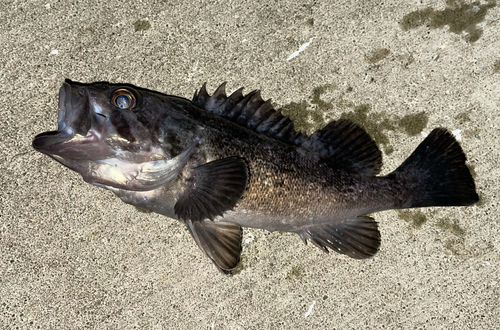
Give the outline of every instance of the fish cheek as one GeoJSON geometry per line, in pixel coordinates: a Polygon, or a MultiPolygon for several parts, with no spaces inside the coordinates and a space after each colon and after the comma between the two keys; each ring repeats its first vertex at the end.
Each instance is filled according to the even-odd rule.
{"type": "Polygon", "coordinates": [[[75,111],[65,119],[67,126],[71,127],[74,132],[81,135],[85,136],[87,134],[91,127],[91,120],[90,113],[86,111],[75,111]]]}
{"type": "Polygon", "coordinates": [[[112,125],[119,136],[124,139],[132,143],[136,142],[136,138],[132,132],[132,128],[130,124],[131,120],[130,121],[128,117],[123,114],[128,110],[113,110],[111,114],[110,119],[112,125]]]}
{"type": "Polygon", "coordinates": [[[170,155],[176,155],[182,152],[182,143],[178,136],[175,132],[168,132],[165,137],[164,140],[164,148],[168,151],[170,155]]]}

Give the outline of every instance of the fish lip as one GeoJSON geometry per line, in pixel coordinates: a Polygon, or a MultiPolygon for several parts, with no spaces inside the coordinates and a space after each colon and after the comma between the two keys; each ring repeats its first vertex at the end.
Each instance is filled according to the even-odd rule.
{"type": "Polygon", "coordinates": [[[68,108],[71,109],[71,86],[70,83],[72,82],[66,79],[59,91],[59,101],[58,120],[57,118],[58,124],[58,131],[63,131],[66,127],[65,119],[67,110],[68,108]]]}
{"type": "Polygon", "coordinates": [[[57,131],[50,131],[39,134],[32,140],[32,147],[36,150],[48,154],[56,154],[56,146],[73,138],[75,134],[65,121],[67,112],[72,110],[71,103],[71,95],[72,89],[70,80],[66,79],[59,91],[59,96],[58,119],[57,118],[58,127],[57,131]]]}
{"type": "Polygon", "coordinates": [[[39,134],[33,139],[32,144],[33,148],[38,151],[48,154],[56,154],[56,146],[62,143],[66,142],[74,137],[75,135],[71,130],[66,127],[63,131],[52,131],[46,132],[39,134]]]}

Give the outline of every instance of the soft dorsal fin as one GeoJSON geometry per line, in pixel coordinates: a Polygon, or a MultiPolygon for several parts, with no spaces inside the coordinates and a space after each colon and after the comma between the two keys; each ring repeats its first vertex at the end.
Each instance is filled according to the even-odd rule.
{"type": "Polygon", "coordinates": [[[276,139],[289,144],[297,146],[316,153],[331,166],[369,175],[375,175],[379,173],[382,163],[382,154],[375,143],[362,127],[349,120],[340,120],[331,122],[327,126],[308,137],[308,136],[295,130],[293,122],[279,111],[273,109],[270,100],[264,101],[261,97],[260,91],[256,90],[244,96],[240,88],[227,97],[225,89],[226,82],[219,86],[211,97],[207,92],[205,82],[199,92],[195,92],[192,102],[197,106],[209,112],[227,119],[253,131],[276,139]]]}
{"type": "Polygon", "coordinates": [[[304,141],[301,146],[309,150],[314,150],[319,152],[331,166],[335,167],[348,168],[354,169],[356,172],[363,173],[367,175],[375,175],[380,172],[382,164],[382,156],[381,152],[374,141],[362,127],[349,120],[343,119],[331,122],[327,126],[313,134],[304,141]],[[322,148],[322,152],[317,150],[322,148]]]}

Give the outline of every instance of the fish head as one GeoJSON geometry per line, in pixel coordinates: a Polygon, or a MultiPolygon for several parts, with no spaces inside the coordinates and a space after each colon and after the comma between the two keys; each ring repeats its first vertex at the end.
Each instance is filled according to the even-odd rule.
{"type": "Polygon", "coordinates": [[[111,186],[117,188],[141,189],[131,181],[146,164],[154,169],[156,165],[161,166],[161,161],[174,158],[159,145],[156,125],[161,114],[158,110],[161,97],[130,85],[122,85],[100,82],[89,84],[77,83],[66,79],[59,91],[59,108],[56,131],[50,131],[37,135],[32,142],[34,149],[47,155],[82,175],[85,181],[98,185],[111,186]]]}

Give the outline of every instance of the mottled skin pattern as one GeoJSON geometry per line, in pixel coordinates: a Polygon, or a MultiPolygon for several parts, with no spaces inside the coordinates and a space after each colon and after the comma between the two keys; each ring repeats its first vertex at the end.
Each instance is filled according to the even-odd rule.
{"type": "MultiPolygon", "coordinates": [[[[111,189],[126,202],[175,218],[173,210],[178,194],[183,191],[186,179],[190,174],[192,168],[214,160],[234,156],[244,157],[247,162],[250,174],[247,191],[235,209],[226,213],[222,219],[248,227],[262,228],[270,230],[296,231],[303,225],[334,222],[381,210],[401,207],[404,203],[405,194],[395,180],[381,177],[369,177],[339,169],[332,169],[325,164],[318,161],[311,152],[263,136],[220,118],[196,107],[188,99],[172,98],[162,106],[149,107],[143,111],[177,113],[172,122],[170,117],[164,117],[164,126],[154,128],[167,134],[156,133],[160,140],[169,141],[160,146],[174,157],[198,138],[200,141],[190,161],[174,181],[154,192],[128,192],[111,189]]],[[[133,121],[129,123],[132,131],[138,130],[133,121]]]]}

